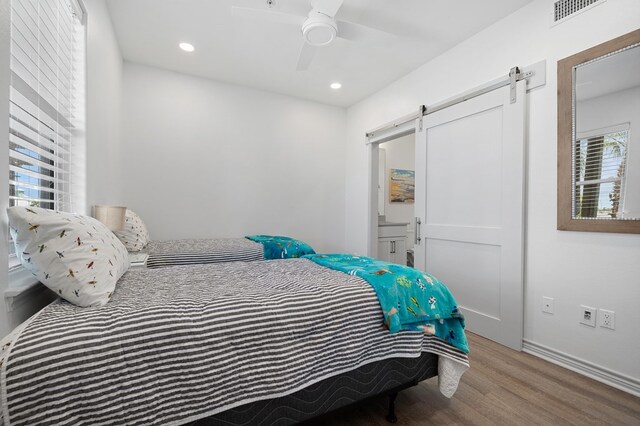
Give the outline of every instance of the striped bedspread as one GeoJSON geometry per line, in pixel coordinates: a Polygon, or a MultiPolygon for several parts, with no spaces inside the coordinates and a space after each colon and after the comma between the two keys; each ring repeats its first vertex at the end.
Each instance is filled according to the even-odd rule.
{"type": "Polygon", "coordinates": [[[103,307],[81,308],[59,300],[45,308],[8,340],[0,359],[0,384],[3,418],[6,425],[76,424],[181,424],[257,400],[289,394],[316,382],[377,360],[394,357],[417,357],[422,350],[440,354],[439,383],[443,393],[452,394],[468,364],[466,355],[435,337],[407,331],[391,334],[383,328],[383,316],[375,293],[363,279],[320,266],[306,259],[291,259],[266,262],[239,262],[129,271],[121,278],[111,301],[103,307]]]}
{"type": "Polygon", "coordinates": [[[244,238],[218,238],[216,239],[196,239],[151,241],[144,250],[149,256],[147,263],[147,268],[153,268],[170,266],[227,262],[264,260],[263,245],[244,238]]]}

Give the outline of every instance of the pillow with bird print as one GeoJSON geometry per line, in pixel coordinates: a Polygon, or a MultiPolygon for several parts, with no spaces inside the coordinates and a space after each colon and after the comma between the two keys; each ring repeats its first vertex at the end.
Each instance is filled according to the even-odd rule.
{"type": "Polygon", "coordinates": [[[114,232],[115,234],[130,252],[134,252],[139,251],[146,247],[150,240],[148,231],[146,226],[140,217],[136,213],[131,210],[127,209],[125,219],[125,225],[123,230],[114,232]]]}
{"type": "Polygon", "coordinates": [[[16,254],[22,265],[59,296],[76,305],[83,307],[104,305],[108,302],[115,289],[117,280],[126,272],[129,266],[128,252],[124,246],[106,226],[92,217],[32,207],[15,206],[7,209],[10,233],[14,243],[16,254]]]}

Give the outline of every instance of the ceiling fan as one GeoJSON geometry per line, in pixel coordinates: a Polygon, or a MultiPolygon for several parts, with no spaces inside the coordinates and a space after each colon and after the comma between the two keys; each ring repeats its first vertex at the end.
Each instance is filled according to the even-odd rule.
{"type": "Polygon", "coordinates": [[[335,17],[343,4],[343,0],[310,0],[311,10],[306,17],[278,11],[271,9],[275,0],[267,0],[268,9],[232,6],[232,15],[236,17],[250,18],[298,26],[301,30],[303,41],[296,68],[300,72],[308,69],[319,47],[331,44],[336,38],[340,38],[358,42],[370,42],[379,45],[387,45],[394,42],[398,42],[399,37],[370,27],[348,21],[338,20],[335,17]]]}

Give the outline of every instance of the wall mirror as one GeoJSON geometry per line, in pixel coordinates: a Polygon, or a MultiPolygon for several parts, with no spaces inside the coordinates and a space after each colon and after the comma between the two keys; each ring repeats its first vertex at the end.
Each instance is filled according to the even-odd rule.
{"type": "Polygon", "coordinates": [[[634,233],[640,233],[640,29],[566,58],[558,62],[558,229],[576,231],[634,233]]]}

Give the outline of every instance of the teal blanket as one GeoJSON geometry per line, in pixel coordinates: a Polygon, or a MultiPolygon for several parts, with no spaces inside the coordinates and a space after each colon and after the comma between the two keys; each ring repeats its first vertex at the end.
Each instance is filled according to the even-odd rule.
{"type": "Polygon", "coordinates": [[[307,244],[301,241],[289,237],[281,236],[255,235],[251,236],[246,236],[245,238],[262,244],[264,248],[264,258],[268,260],[277,259],[298,258],[305,255],[315,254],[315,251],[307,244]]]}
{"type": "Polygon", "coordinates": [[[380,302],[384,314],[385,326],[393,333],[403,330],[419,331],[437,336],[466,353],[469,349],[464,331],[464,319],[458,308],[455,300],[445,285],[432,276],[412,268],[365,257],[343,254],[305,255],[304,257],[318,264],[332,269],[363,278],[372,286],[380,302]]]}

